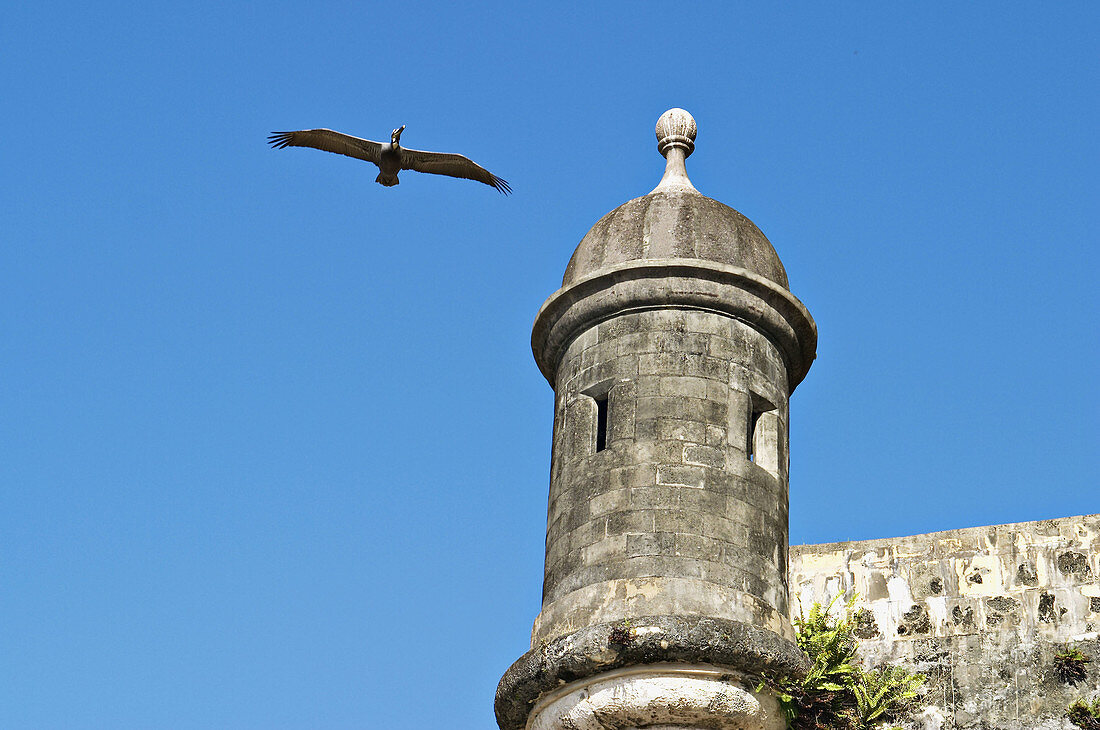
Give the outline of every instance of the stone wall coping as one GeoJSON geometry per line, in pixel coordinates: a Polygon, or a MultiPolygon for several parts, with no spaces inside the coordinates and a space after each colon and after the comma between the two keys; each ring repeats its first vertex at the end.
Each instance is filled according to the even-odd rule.
{"type": "Polygon", "coordinates": [[[968,540],[974,537],[986,536],[991,533],[1006,534],[1039,530],[1046,528],[1056,529],[1077,524],[1094,522],[1100,525],[1100,514],[1092,514],[1040,520],[971,527],[912,535],[851,541],[840,541],[825,543],[790,545],[789,551],[792,559],[800,556],[852,550],[870,550],[894,547],[901,541],[907,541],[915,543],[930,543],[943,540],[968,540]]]}

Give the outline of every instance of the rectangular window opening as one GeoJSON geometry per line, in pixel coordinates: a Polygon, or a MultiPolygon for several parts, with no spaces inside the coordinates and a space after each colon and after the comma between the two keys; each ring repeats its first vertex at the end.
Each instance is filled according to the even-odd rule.
{"type": "Polygon", "coordinates": [[[602,396],[593,398],[596,404],[596,438],[595,451],[599,452],[605,449],[607,444],[608,422],[608,393],[602,396]]]}
{"type": "Polygon", "coordinates": [[[746,448],[746,454],[749,461],[754,463],[774,475],[778,475],[779,454],[780,424],[777,406],[753,392],[751,396],[751,406],[748,422],[746,448]]]}
{"type": "Polygon", "coordinates": [[[767,469],[770,473],[774,471],[774,464],[777,459],[777,433],[774,433],[779,421],[775,420],[775,404],[754,392],[749,397],[749,419],[745,445],[745,454],[750,462],[767,469]]]}

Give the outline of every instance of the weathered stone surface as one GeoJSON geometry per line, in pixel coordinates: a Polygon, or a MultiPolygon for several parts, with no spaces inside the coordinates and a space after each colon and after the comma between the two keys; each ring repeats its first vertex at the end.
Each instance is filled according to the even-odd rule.
{"type": "Polygon", "coordinates": [[[692,613],[746,621],[792,636],[782,617],[787,615],[786,547],[787,387],[782,356],[768,338],[746,324],[718,313],[686,310],[628,312],[600,324],[566,348],[556,382],[561,416],[556,422],[550,503],[543,611],[532,640],[537,644],[584,625],[586,620],[612,621],[645,612],[692,613]],[[770,439],[759,439],[754,464],[746,454],[753,402],[765,402],[774,408],[770,439]],[[626,354],[637,359],[637,373],[628,378],[604,379],[599,364],[626,354]],[[607,446],[597,451],[595,395],[607,394],[607,446]],[[708,426],[741,434],[733,443],[707,444],[708,426]],[[698,590],[711,590],[712,598],[689,597],[680,579],[689,579],[698,590]],[[638,586],[643,584],[662,595],[640,595],[638,586]],[[620,341],[626,337],[637,350],[631,353],[620,341]],[[722,351],[725,361],[702,354],[722,351]],[[735,381],[731,365],[739,367],[735,381]],[[713,358],[720,366],[706,365],[713,358]]]}
{"type": "Polygon", "coordinates": [[[696,192],[658,192],[634,199],[620,206],[600,219],[579,244],[566,270],[563,287],[600,269],[630,261],[659,259],[696,258],[743,267],[786,288],[788,284],[786,273],[772,245],[758,227],[736,210],[696,192]]]}
{"type": "Polygon", "coordinates": [[[759,693],[752,679],[736,672],[710,665],[669,664],[665,663],[612,671],[571,683],[550,694],[533,708],[525,730],[608,730],[609,725],[618,728],[659,727],[669,729],[704,727],[713,730],[783,730],[786,721],[776,699],[765,691],[759,693]]]}
{"type": "Polygon", "coordinates": [[[912,725],[930,730],[946,727],[1024,729],[1073,727],[1063,716],[1072,699],[1100,691],[1100,515],[950,531],[902,538],[791,547],[790,585],[799,605],[807,609],[813,601],[827,602],[837,595],[858,595],[857,632],[866,664],[903,663],[928,676],[926,701],[931,708],[912,725]],[[1091,658],[1086,682],[1068,686],[1055,672],[1053,656],[1073,645],[1091,658]]]}
{"type": "Polygon", "coordinates": [[[772,677],[785,674],[798,676],[807,669],[805,656],[792,644],[773,633],[745,623],[697,616],[636,616],[627,624],[620,622],[592,625],[537,646],[514,663],[505,674],[498,687],[495,706],[498,724],[502,730],[522,730],[533,705],[542,695],[567,683],[626,666],[669,662],[726,666],[749,675],[772,677]]]}

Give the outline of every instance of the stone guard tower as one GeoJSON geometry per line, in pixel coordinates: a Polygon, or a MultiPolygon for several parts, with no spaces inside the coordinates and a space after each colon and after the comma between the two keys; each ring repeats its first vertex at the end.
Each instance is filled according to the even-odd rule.
{"type": "Polygon", "coordinates": [[[607,213],[580,242],[566,270],[562,284],[537,313],[532,339],[535,360],[556,394],[542,611],[533,624],[532,649],[508,669],[497,690],[496,713],[501,730],[595,730],[607,728],[783,728],[784,721],[768,691],[756,692],[761,676],[802,673],[806,666],[788,619],[788,399],[816,357],[816,327],[806,308],[789,291],[785,269],[765,235],[742,214],[697,192],[686,175],[685,159],[693,152],[696,123],[686,111],[672,108],[657,123],[658,150],[666,157],[666,170],[658,188],[607,213]]]}

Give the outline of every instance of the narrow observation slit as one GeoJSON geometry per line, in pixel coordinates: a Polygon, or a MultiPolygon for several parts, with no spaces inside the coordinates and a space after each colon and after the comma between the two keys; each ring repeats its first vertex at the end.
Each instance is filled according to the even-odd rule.
{"type": "Polygon", "coordinates": [[[595,451],[599,452],[605,449],[607,442],[608,420],[608,395],[604,394],[603,396],[594,398],[596,406],[596,434],[595,451]]]}
{"type": "Polygon", "coordinates": [[[755,441],[756,443],[757,429],[760,418],[763,414],[763,411],[758,411],[755,406],[751,412],[747,432],[747,439],[746,452],[749,462],[756,462],[755,441]]]}

